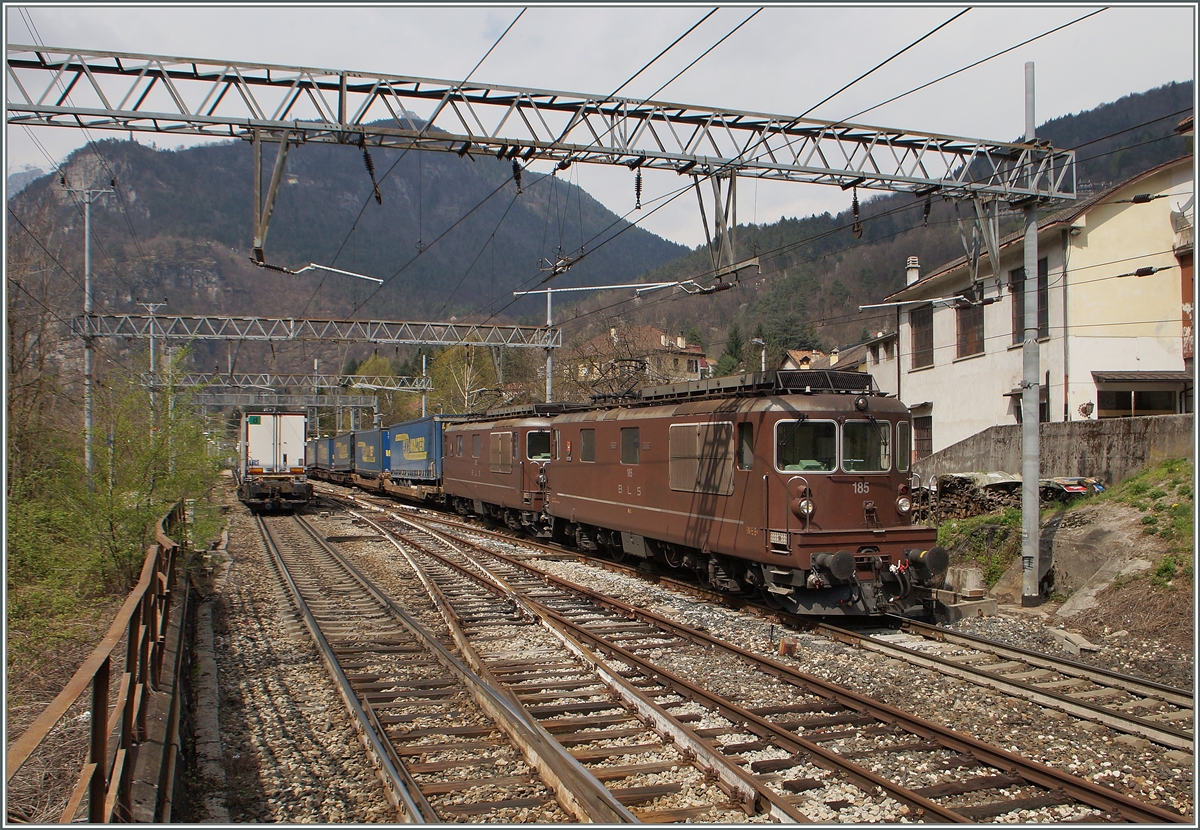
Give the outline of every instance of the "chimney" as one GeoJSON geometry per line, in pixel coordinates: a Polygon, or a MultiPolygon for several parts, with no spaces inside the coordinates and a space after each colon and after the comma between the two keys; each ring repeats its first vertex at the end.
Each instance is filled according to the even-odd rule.
{"type": "Polygon", "coordinates": [[[910,256],[907,260],[906,270],[907,276],[906,285],[910,286],[920,279],[919,260],[917,256],[910,256]]]}
{"type": "Polygon", "coordinates": [[[666,347],[668,343],[668,336],[664,333],[660,335],[660,346],[666,347]]]}
{"type": "Polygon", "coordinates": [[[676,343],[679,350],[683,350],[686,348],[687,344],[686,338],[682,332],[680,332],[677,337],[676,343]]]}
{"type": "Polygon", "coordinates": [[[829,355],[829,364],[831,368],[837,364],[839,357],[839,351],[835,346],[831,351],[829,355]]]}

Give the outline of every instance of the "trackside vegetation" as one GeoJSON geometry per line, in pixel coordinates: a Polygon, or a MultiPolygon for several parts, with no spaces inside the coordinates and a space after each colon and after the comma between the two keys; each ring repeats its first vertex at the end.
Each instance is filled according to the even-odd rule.
{"type": "MultiPolygon", "coordinates": [[[[1058,514],[1106,503],[1127,505],[1142,513],[1141,523],[1143,535],[1158,537],[1166,543],[1166,550],[1147,576],[1153,585],[1162,587],[1182,581],[1186,586],[1192,585],[1194,565],[1194,463],[1188,459],[1172,459],[1149,468],[1099,494],[1042,510],[1042,521],[1058,514]]],[[[938,543],[952,552],[952,564],[975,564],[983,570],[985,582],[989,588],[995,585],[1006,571],[1021,555],[1021,512],[1019,508],[1007,508],[996,512],[944,522],[938,529],[938,543]]]]}
{"type": "MultiPolygon", "coordinates": [[[[70,390],[57,388],[52,375],[42,404],[48,409],[33,417],[9,397],[6,553],[8,664],[10,679],[39,669],[57,658],[75,664],[81,647],[91,647],[139,576],[147,545],[153,542],[156,523],[178,498],[195,499],[194,522],[186,532],[201,547],[217,530],[218,512],[204,500],[219,471],[214,431],[208,430],[184,391],[172,388],[170,367],[160,374],[153,407],[141,373],[119,368],[105,373],[96,383],[93,438],[94,472],[89,482],[85,469],[79,410],[69,406],[70,390]]],[[[10,390],[20,387],[10,374],[10,390]]]]}

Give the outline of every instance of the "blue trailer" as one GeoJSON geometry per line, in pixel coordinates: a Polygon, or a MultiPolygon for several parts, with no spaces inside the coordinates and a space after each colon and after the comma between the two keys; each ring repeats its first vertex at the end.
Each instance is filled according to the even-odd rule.
{"type": "Polygon", "coordinates": [[[322,437],[315,440],[316,444],[316,469],[323,471],[328,471],[332,469],[333,447],[333,439],[330,437],[322,437]]]}
{"type": "Polygon", "coordinates": [[[355,455],[354,432],[333,436],[329,479],[339,484],[352,485],[354,473],[355,455]]]}
{"type": "Polygon", "coordinates": [[[384,488],[388,492],[420,500],[439,500],[442,495],[441,483],[443,452],[443,425],[447,422],[455,422],[459,417],[446,415],[431,415],[393,425],[387,429],[390,450],[388,475],[384,488]]]}
{"type": "Polygon", "coordinates": [[[360,484],[372,487],[380,486],[384,476],[388,471],[388,460],[389,444],[388,431],[384,429],[372,429],[354,433],[355,452],[354,457],[354,470],[360,484]]]}

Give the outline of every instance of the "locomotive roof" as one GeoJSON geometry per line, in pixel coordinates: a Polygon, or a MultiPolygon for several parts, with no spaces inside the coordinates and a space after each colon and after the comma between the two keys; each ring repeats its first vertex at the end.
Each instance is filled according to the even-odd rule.
{"type": "Polygon", "coordinates": [[[881,394],[871,374],[854,371],[811,370],[786,370],[743,374],[642,389],[636,398],[596,402],[601,405],[623,405],[627,406],[733,397],[763,397],[790,394],[825,394],[877,395],[881,394]]]}

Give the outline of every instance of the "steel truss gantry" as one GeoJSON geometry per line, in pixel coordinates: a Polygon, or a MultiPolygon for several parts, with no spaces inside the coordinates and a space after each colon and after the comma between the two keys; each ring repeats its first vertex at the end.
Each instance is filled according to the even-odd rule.
{"type": "MultiPolygon", "coordinates": [[[[432,377],[396,377],[353,375],[333,375],[293,374],[281,375],[266,373],[251,374],[247,373],[189,373],[173,377],[171,383],[177,387],[201,387],[207,389],[247,389],[270,390],[298,388],[325,389],[365,389],[389,392],[428,392],[433,390],[432,377]]],[[[149,383],[154,379],[149,375],[143,375],[144,382],[149,383]]]]}
{"type": "Polygon", "coordinates": [[[73,318],[72,325],[75,335],[83,337],[163,338],[188,341],[203,340],[278,342],[367,343],[387,345],[496,346],[545,349],[561,347],[562,331],[551,327],[483,325],[467,323],[450,323],[249,317],[234,317],[211,315],[176,316],[172,315],[92,314],[73,318]]]}
{"type": "Polygon", "coordinates": [[[730,258],[735,181],[740,176],[946,197],[983,203],[1073,200],[1076,192],[1074,151],[1055,149],[1046,142],[996,142],[956,136],[666,102],[375,73],[133,53],[8,44],[7,123],[253,140],[256,147],[256,181],[261,181],[260,142],[281,144],[265,201],[256,187],[255,256],[263,264],[263,245],[288,145],[312,142],[447,151],[530,162],[551,161],[561,170],[576,162],[665,170],[692,176],[699,196],[701,177],[713,182],[716,229],[709,237],[725,269],[737,270],[730,258]],[[417,116],[414,107],[430,110],[428,116],[417,116]]]}
{"type": "Polygon", "coordinates": [[[205,392],[196,393],[190,397],[192,401],[200,405],[219,407],[229,407],[268,406],[286,408],[364,409],[375,410],[378,404],[377,397],[372,395],[354,395],[346,396],[281,394],[266,392],[205,392]]]}

